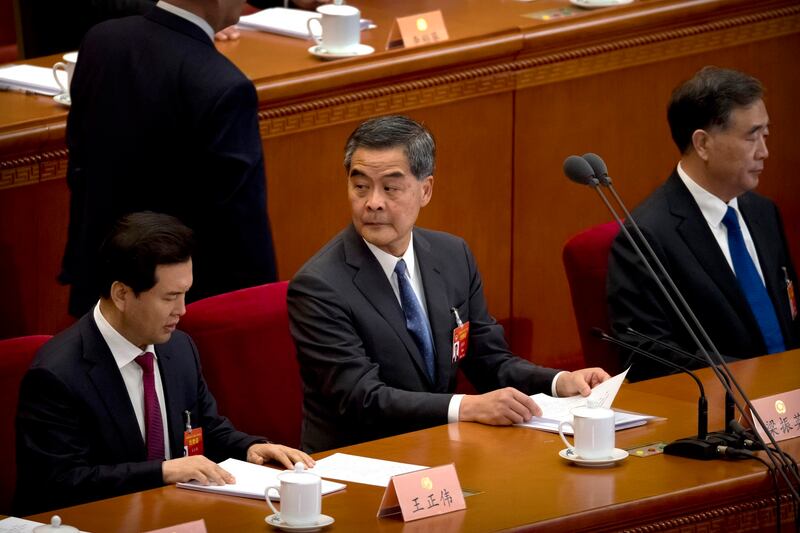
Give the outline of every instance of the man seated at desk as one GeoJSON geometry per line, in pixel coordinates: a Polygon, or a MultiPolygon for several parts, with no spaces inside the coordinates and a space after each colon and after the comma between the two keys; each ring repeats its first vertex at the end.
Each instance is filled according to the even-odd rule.
{"type": "Polygon", "coordinates": [[[370,120],[357,127],[346,144],[344,163],[353,222],[306,263],[291,282],[288,293],[291,332],[296,343],[304,389],[303,449],[314,452],[460,420],[502,425],[525,421],[541,412],[528,395],[539,392],[562,396],[589,393],[591,387],[609,378],[599,367],[569,373],[540,367],[511,354],[501,327],[489,314],[476,262],[465,242],[454,235],[413,227],[420,210],[432,197],[435,148],[433,137],[423,126],[404,116],[388,116],[370,120]],[[481,395],[454,395],[457,369],[461,368],[481,395]]]}
{"type": "MultiPolygon", "coordinates": [[[[778,209],[770,200],[751,191],[756,188],[768,154],[766,142],[769,131],[769,119],[763,99],[761,82],[745,73],[707,66],[673,92],[668,108],[668,120],[674,141],[682,155],[672,175],[633,212],[635,220],[721,354],[729,358],[747,358],[797,347],[800,342],[800,321],[797,316],[797,279],[778,209]]],[[[693,353],[697,347],[621,233],[612,245],[608,275],[608,299],[613,329],[621,339],[689,368],[700,366],[697,361],[626,332],[629,327],[693,353]]],[[[671,373],[669,368],[638,356],[623,354],[623,365],[634,363],[627,377],[634,381],[671,373]]]]}
{"type": "Polygon", "coordinates": [[[101,248],[99,270],[103,280],[103,294],[93,310],[41,348],[21,384],[17,421],[17,487],[14,512],[24,515],[189,480],[220,484],[233,482],[233,477],[213,462],[232,457],[260,464],[275,460],[290,469],[295,461],[314,462],[305,453],[237,431],[226,418],[218,414],[215,401],[202,375],[197,350],[190,337],[175,329],[185,310],[185,296],[192,284],[192,232],[172,216],[145,212],[128,215],[118,222],[101,248]],[[205,455],[183,456],[187,414],[192,427],[201,429],[205,455]]]}

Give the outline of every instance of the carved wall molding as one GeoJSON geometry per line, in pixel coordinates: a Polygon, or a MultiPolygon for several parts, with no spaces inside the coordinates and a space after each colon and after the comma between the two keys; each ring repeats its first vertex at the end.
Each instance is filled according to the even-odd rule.
{"type": "MultiPolygon", "coordinates": [[[[763,531],[776,529],[776,502],[774,497],[766,497],[751,501],[734,504],[675,518],[663,520],[650,524],[622,530],[626,533],[655,533],[677,531],[684,533],[716,531],[763,531]]],[[[795,515],[790,495],[785,494],[780,497],[781,505],[781,523],[785,525],[793,523],[795,515]]]]}
{"type": "Polygon", "coordinates": [[[66,177],[68,152],[65,148],[28,156],[20,157],[0,162],[0,190],[35,184],[56,179],[62,179],[66,177]]]}

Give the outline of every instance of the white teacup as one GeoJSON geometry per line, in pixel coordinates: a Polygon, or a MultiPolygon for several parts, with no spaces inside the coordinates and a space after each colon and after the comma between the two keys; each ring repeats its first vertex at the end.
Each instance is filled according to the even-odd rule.
{"type": "Polygon", "coordinates": [[[583,459],[596,459],[612,457],[615,446],[615,429],[614,412],[610,409],[599,407],[582,406],[572,409],[573,421],[562,421],[559,425],[559,433],[563,441],[568,448],[573,448],[577,456],[583,459]],[[574,447],[566,438],[563,431],[565,425],[572,426],[574,435],[574,447]]]}
{"type": "Polygon", "coordinates": [[[72,77],[78,57],[78,52],[70,52],[63,55],[63,61],[56,62],[53,66],[53,74],[56,82],[61,90],[62,94],[69,94],[69,89],[72,77]],[[67,75],[67,83],[65,87],[57,74],[59,70],[65,71],[67,75]]]}
{"type": "Polygon", "coordinates": [[[331,53],[345,52],[359,44],[360,40],[360,11],[355,7],[348,5],[325,4],[318,7],[317,12],[321,14],[321,18],[312,18],[308,20],[307,25],[310,36],[315,40],[320,47],[331,53]],[[319,27],[317,31],[311,28],[315,25],[319,27]]]}
{"type": "Polygon", "coordinates": [[[265,489],[265,495],[266,501],[274,513],[280,517],[281,521],[290,526],[307,526],[317,524],[321,515],[321,478],[316,474],[305,471],[305,464],[298,462],[293,470],[287,470],[278,475],[280,487],[270,486],[265,489]],[[269,498],[269,493],[273,490],[279,493],[280,499],[280,510],[276,509],[269,498]]]}

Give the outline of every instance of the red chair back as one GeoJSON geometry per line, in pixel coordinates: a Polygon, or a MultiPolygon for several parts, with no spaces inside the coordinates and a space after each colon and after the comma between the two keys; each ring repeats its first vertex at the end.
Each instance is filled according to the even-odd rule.
{"type": "Polygon", "coordinates": [[[11,508],[16,480],[16,444],[15,421],[21,380],[29,367],[37,351],[52,336],[46,335],[40,335],[0,340],[0,403],[3,407],[0,411],[0,428],[5,428],[0,439],[0,458],[5,466],[0,487],[0,514],[11,514],[11,508]]]}
{"type": "Polygon", "coordinates": [[[620,370],[619,356],[615,347],[591,335],[591,328],[597,327],[609,332],[610,324],[607,305],[606,281],[609,254],[612,243],[619,230],[617,222],[610,222],[585,230],[569,239],[565,245],[563,252],[563,260],[570,288],[573,306],[586,366],[600,366],[612,375],[617,374],[620,370]]]}
{"type": "Polygon", "coordinates": [[[218,404],[219,412],[230,419],[236,428],[251,434],[262,435],[274,442],[299,448],[302,416],[302,386],[293,342],[289,330],[286,298],[288,282],[280,282],[244,289],[197,301],[187,306],[187,312],[179,326],[193,338],[198,348],[206,381],[218,404]]]}

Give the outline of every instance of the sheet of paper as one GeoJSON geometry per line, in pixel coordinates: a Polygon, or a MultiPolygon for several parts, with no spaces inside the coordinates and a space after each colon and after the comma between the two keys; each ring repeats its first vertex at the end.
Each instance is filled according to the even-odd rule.
{"type": "MultiPolygon", "coordinates": [[[[48,68],[22,64],[23,65],[12,65],[0,68],[0,88],[4,89],[19,90],[25,90],[41,94],[53,96],[62,92],[54,78],[52,69],[48,68]]],[[[58,75],[60,80],[66,87],[67,81],[67,73],[59,70],[58,75]]]]}
{"type": "MultiPolygon", "coordinates": [[[[568,421],[572,419],[571,410],[577,407],[587,405],[589,400],[596,401],[601,407],[610,409],[629,369],[594,387],[587,398],[579,395],[565,398],[557,398],[541,393],[530,396],[542,410],[542,416],[533,418],[529,421],[516,425],[526,427],[548,431],[557,432],[559,423],[564,420],[568,421]]],[[[624,413],[616,412],[615,417],[615,425],[618,430],[645,424],[648,420],[656,417],[648,415],[643,415],[636,413],[624,413]]],[[[571,431],[567,428],[564,433],[571,435],[571,431]]]]}
{"type": "Polygon", "coordinates": [[[387,487],[392,476],[429,468],[425,466],[388,461],[341,453],[335,453],[328,457],[316,461],[315,467],[309,471],[317,473],[322,477],[377,486],[387,487]]]}
{"type": "MultiPolygon", "coordinates": [[[[0,520],[0,533],[33,533],[34,529],[45,524],[29,520],[12,516],[0,520]]],[[[61,524],[65,526],[70,524],[61,524]]]]}
{"type": "MultiPolygon", "coordinates": [[[[321,14],[311,11],[276,7],[263,10],[240,18],[236,26],[303,39],[310,39],[308,28],[308,20],[312,18],[320,18],[321,14]]],[[[370,29],[377,27],[369,20],[361,18],[361,30],[370,29]]]]}
{"type": "MultiPolygon", "coordinates": [[[[263,499],[265,491],[268,486],[279,486],[278,474],[284,471],[234,459],[228,459],[218,464],[235,477],[236,483],[219,486],[215,485],[205,486],[197,482],[177,483],[177,487],[195,490],[258,499],[263,499]]],[[[344,489],[346,485],[329,481],[322,479],[321,493],[324,495],[344,489]]],[[[271,499],[278,500],[278,495],[271,491],[271,499]]]]}

